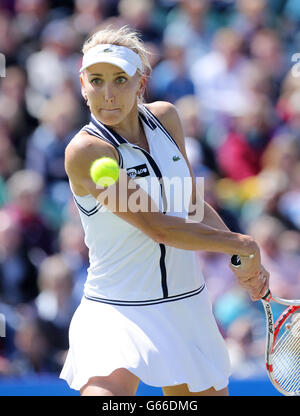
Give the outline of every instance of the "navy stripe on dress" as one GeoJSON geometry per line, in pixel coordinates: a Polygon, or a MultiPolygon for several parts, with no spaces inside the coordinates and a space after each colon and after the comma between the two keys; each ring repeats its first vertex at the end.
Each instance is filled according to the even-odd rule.
{"type": "Polygon", "coordinates": [[[163,297],[166,298],[168,297],[167,275],[166,270],[165,260],[166,254],[166,248],[164,244],[159,244],[161,252],[160,262],[161,276],[161,284],[163,293],[163,297]]]}
{"type": "Polygon", "coordinates": [[[197,289],[177,295],[173,295],[166,298],[161,298],[153,299],[145,301],[130,301],[116,300],[112,300],[105,298],[100,298],[91,296],[84,294],[84,297],[89,300],[96,301],[102,303],[110,304],[120,306],[145,306],[158,304],[180,300],[200,294],[205,288],[205,283],[197,289]]]}
{"type": "Polygon", "coordinates": [[[112,143],[113,142],[109,140],[104,137],[102,136],[104,135],[99,134],[99,132],[93,128],[87,126],[82,129],[82,130],[86,131],[90,134],[95,136],[105,141],[114,146],[114,147],[117,151],[119,156],[119,165],[122,169],[123,165],[123,158],[117,146],[112,143]]]}
{"type": "Polygon", "coordinates": [[[165,128],[155,115],[147,108],[144,105],[143,109],[144,108],[147,113],[147,114],[151,119],[155,124],[156,122],[157,127],[159,127],[161,131],[165,134],[172,143],[175,144],[179,151],[180,149],[176,142],[170,134],[165,128]]]}
{"type": "Polygon", "coordinates": [[[151,130],[155,130],[157,127],[155,123],[153,122],[147,117],[146,116],[142,111],[139,111],[139,116],[147,125],[151,130]]]}
{"type": "Polygon", "coordinates": [[[101,132],[107,139],[112,141],[116,146],[118,146],[123,143],[124,143],[128,142],[122,137],[107,126],[106,126],[98,120],[91,114],[91,121],[101,132]]]}
{"type": "Polygon", "coordinates": [[[87,216],[91,216],[95,214],[100,210],[101,206],[101,204],[99,203],[92,209],[91,210],[87,210],[79,204],[75,197],[74,196],[74,200],[77,206],[81,212],[87,216]]]}

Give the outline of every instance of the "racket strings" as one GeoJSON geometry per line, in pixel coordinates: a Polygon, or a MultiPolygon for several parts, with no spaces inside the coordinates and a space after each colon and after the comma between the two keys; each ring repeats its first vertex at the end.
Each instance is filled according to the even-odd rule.
{"type": "Polygon", "coordinates": [[[290,317],[281,330],[281,334],[277,339],[273,351],[273,376],[278,384],[287,392],[293,394],[300,394],[300,315],[298,311],[290,317]]]}

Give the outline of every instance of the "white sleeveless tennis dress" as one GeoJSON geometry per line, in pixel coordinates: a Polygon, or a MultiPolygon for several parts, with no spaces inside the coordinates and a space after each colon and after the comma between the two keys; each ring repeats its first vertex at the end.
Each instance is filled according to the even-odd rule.
{"type": "MultiPolygon", "coordinates": [[[[85,242],[89,250],[90,265],[88,269],[83,298],[72,319],[69,332],[69,351],[60,377],[66,380],[71,388],[79,390],[92,376],[106,376],[118,368],[126,368],[148,385],[159,387],[187,383],[190,391],[203,391],[213,386],[217,391],[227,386],[230,373],[230,362],[224,341],[217,327],[203,277],[194,251],[178,249],[154,242],[147,235],[110,212],[91,195],[81,197],[74,194],[74,199],[78,208],[85,234],[85,242]]],[[[139,114],[148,142],[150,152],[130,143],[91,115],[91,122],[82,129],[112,144],[118,151],[121,166],[152,197],[163,214],[186,218],[192,189],[188,167],[176,143],[158,120],[146,106],[139,106],[139,114]],[[179,196],[174,194],[175,187],[168,186],[168,179],[179,178],[186,184],[179,196]]]]}

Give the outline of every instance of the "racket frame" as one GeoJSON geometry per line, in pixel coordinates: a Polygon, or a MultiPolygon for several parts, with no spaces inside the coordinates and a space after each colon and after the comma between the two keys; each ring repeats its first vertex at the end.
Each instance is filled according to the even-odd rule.
{"type": "Polygon", "coordinates": [[[265,355],[265,359],[266,369],[270,380],[276,389],[284,395],[287,396],[295,396],[299,394],[289,392],[282,388],[275,378],[273,374],[273,350],[276,339],[281,327],[290,315],[300,308],[300,300],[289,300],[277,297],[271,294],[269,289],[261,300],[263,305],[266,317],[266,327],[267,333],[266,340],[265,355]],[[283,311],[274,324],[273,314],[270,302],[272,300],[288,307],[283,311]]]}

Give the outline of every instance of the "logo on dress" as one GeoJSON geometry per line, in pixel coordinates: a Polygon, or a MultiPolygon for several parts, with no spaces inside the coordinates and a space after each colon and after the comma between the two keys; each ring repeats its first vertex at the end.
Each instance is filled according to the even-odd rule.
{"type": "Polygon", "coordinates": [[[181,159],[180,156],[173,156],[173,161],[177,161],[181,159]]]}
{"type": "Polygon", "coordinates": [[[127,168],[127,172],[128,176],[133,179],[137,177],[142,177],[149,176],[150,174],[146,164],[141,164],[143,165],[134,166],[136,167],[127,168]]]}

